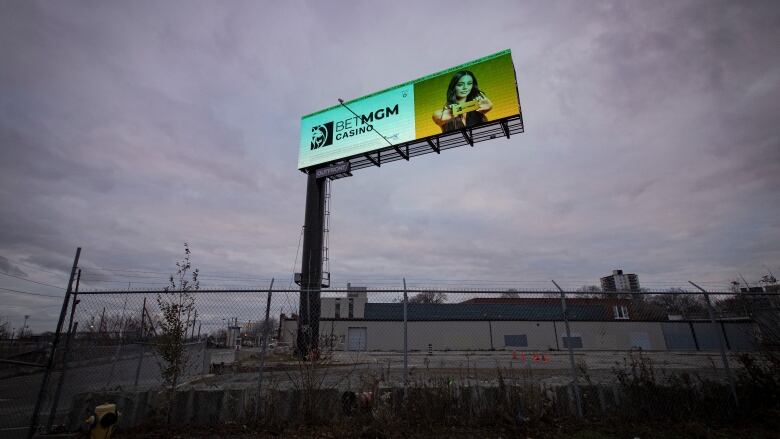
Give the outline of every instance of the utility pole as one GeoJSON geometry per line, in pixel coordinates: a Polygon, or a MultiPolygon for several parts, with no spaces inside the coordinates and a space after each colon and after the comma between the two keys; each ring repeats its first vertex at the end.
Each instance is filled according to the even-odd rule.
{"type": "Polygon", "coordinates": [[[57,347],[67,311],[67,307],[70,300],[81,250],[78,246],[71,271],[69,280],[57,325],[48,358],[46,367],[36,403],[31,419],[27,438],[32,439],[36,431],[38,417],[43,401],[45,397],[57,347]]]}
{"type": "Polygon", "coordinates": [[[322,279],[323,238],[324,226],[325,204],[325,178],[316,178],[316,169],[310,169],[308,174],[303,242],[302,249],[302,264],[299,303],[299,318],[297,332],[296,355],[300,358],[308,358],[310,353],[317,350],[319,338],[320,298],[322,279]]]}
{"type": "Polygon", "coordinates": [[[76,310],[76,305],[80,302],[77,297],[78,295],[81,273],[81,268],[77,273],[76,284],[73,295],[69,320],[67,337],[65,341],[64,352],[62,358],[62,368],[52,404],[46,428],[46,431],[51,431],[58,407],[61,391],[66,378],[69,356],[69,349],[71,340],[75,335],[78,326],[78,322],[74,322],[74,317],[76,310]]]}
{"type": "Polygon", "coordinates": [[[265,312],[265,318],[262,325],[261,352],[261,356],[258,380],[258,385],[255,408],[255,421],[259,420],[261,410],[260,410],[262,398],[262,390],[263,374],[268,343],[268,336],[270,309],[274,282],[274,278],[272,278],[267,295],[267,302],[265,312]]]}

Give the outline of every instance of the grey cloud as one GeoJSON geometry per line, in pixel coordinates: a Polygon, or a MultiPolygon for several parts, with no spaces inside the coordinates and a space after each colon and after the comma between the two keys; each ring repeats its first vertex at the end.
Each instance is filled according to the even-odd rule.
{"type": "Polygon", "coordinates": [[[739,272],[751,277],[780,262],[778,144],[780,9],[772,2],[739,3],[700,1],[650,3],[598,2],[583,8],[579,2],[547,3],[506,1],[489,7],[430,2],[411,4],[291,2],[277,5],[237,2],[224,4],[141,1],[128,3],[70,3],[7,2],[0,5],[0,145],[4,159],[0,161],[0,250],[7,259],[68,273],[76,245],[84,248],[83,265],[97,289],[123,278],[113,268],[170,272],[185,240],[192,244],[194,260],[205,273],[238,272],[264,277],[289,275],[303,219],[305,176],[296,169],[300,115],[419,76],[505,48],[512,48],[526,124],[526,134],[368,170],[335,182],[331,223],[331,269],[338,280],[367,275],[397,278],[543,280],[555,277],[593,282],[615,267],[637,272],[645,282],[691,277],[719,282],[739,272]],[[463,27],[464,16],[474,20],[477,37],[453,41],[450,30],[463,27]]]}
{"type": "Polygon", "coordinates": [[[16,276],[26,277],[28,273],[26,273],[6,258],[0,255],[0,271],[16,276]]]}

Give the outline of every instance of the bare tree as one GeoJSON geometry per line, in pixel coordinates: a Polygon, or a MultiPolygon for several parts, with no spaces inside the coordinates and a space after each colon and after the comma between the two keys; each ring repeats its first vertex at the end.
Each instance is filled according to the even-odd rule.
{"type": "Polygon", "coordinates": [[[444,303],[447,299],[446,293],[436,292],[423,292],[414,296],[409,299],[409,303],[424,304],[439,304],[444,303]]]}
{"type": "Polygon", "coordinates": [[[184,260],[176,263],[177,273],[169,278],[170,285],[157,295],[157,302],[162,314],[159,324],[160,333],[156,348],[162,360],[160,364],[162,379],[168,393],[169,406],[166,420],[170,423],[175,400],[176,386],[187,362],[187,354],[184,342],[187,331],[192,324],[188,317],[195,309],[195,297],[192,292],[199,290],[198,269],[191,270],[190,251],[186,242],[184,246],[185,250],[184,260]]]}
{"type": "Polygon", "coordinates": [[[264,320],[246,325],[245,333],[248,334],[249,338],[255,342],[256,342],[259,347],[261,338],[264,332],[270,335],[272,335],[279,324],[278,319],[270,315],[267,322],[264,320]]]}
{"type": "Polygon", "coordinates": [[[11,334],[10,326],[9,322],[5,319],[3,318],[0,322],[0,339],[6,339],[10,338],[11,334]]]}
{"type": "Polygon", "coordinates": [[[602,288],[596,285],[584,285],[577,289],[575,297],[590,298],[597,298],[608,297],[610,296],[602,293],[602,288]]]}
{"type": "Polygon", "coordinates": [[[691,294],[680,288],[671,288],[666,291],[674,294],[658,294],[650,296],[648,302],[653,305],[660,306],[667,314],[678,314],[686,317],[704,315],[706,308],[704,303],[699,295],[695,294],[691,294]]]}
{"type": "Polygon", "coordinates": [[[518,290],[513,288],[511,288],[501,294],[500,298],[519,298],[520,294],[518,290]]]}
{"type": "Polygon", "coordinates": [[[762,276],[761,281],[760,279],[759,284],[770,285],[775,285],[777,284],[777,280],[771,271],[770,270],[769,274],[762,276]]]}

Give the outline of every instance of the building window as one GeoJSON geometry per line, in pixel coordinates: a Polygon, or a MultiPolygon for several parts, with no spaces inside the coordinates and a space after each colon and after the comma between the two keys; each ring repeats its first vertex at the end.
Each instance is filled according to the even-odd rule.
{"type": "Polygon", "coordinates": [[[348,301],[348,317],[350,318],[354,318],[354,300],[353,298],[349,298],[348,301]]]}
{"type": "Polygon", "coordinates": [[[527,335],[523,334],[519,335],[505,335],[504,338],[505,342],[505,346],[510,347],[528,347],[527,335]]]}
{"type": "Polygon", "coordinates": [[[340,300],[337,299],[335,302],[335,318],[338,319],[340,318],[340,300]]]}
{"type": "Polygon", "coordinates": [[[614,317],[616,319],[629,319],[629,317],[628,310],[626,306],[619,305],[615,305],[614,307],[613,305],[614,317]]]}
{"type": "Polygon", "coordinates": [[[563,346],[564,348],[568,348],[570,347],[574,349],[577,348],[581,348],[583,347],[582,340],[581,336],[576,336],[572,335],[571,337],[562,336],[563,346]]]}

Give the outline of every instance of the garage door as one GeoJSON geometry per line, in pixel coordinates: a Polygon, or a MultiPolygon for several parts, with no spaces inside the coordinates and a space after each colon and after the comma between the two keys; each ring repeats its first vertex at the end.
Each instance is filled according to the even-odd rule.
{"type": "Polygon", "coordinates": [[[353,351],[366,351],[366,344],[367,332],[366,327],[348,327],[348,350],[353,351]]]}

